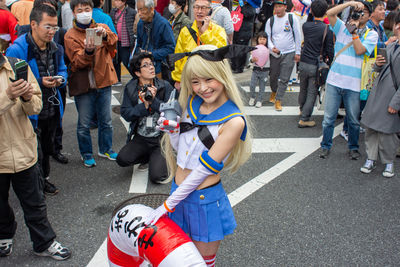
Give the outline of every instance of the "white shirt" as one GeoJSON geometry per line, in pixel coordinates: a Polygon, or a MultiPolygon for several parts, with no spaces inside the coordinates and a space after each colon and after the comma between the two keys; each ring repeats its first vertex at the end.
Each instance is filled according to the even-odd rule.
{"type": "Polygon", "coordinates": [[[270,20],[269,18],[265,26],[265,31],[268,36],[268,47],[270,51],[275,47],[280,50],[281,54],[286,54],[290,53],[295,52],[296,55],[300,55],[301,51],[301,35],[300,26],[297,17],[294,15],[292,15],[293,19],[293,29],[291,28],[288,16],[288,12],[282,17],[280,18],[274,15],[274,22],[272,32],[272,41],[271,38],[271,31],[270,20]],[[293,33],[294,31],[295,39],[293,37],[293,33]]]}

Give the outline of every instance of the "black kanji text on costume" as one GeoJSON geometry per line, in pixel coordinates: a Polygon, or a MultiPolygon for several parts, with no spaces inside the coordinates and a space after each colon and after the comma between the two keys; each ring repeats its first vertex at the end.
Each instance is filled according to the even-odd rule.
{"type": "MultiPolygon", "coordinates": [[[[117,217],[117,218],[114,223],[115,223],[115,228],[119,233],[119,229],[123,228],[122,227],[122,222],[123,222],[122,218],[126,216],[128,214],[129,210],[127,208],[126,210],[118,212],[117,217]]],[[[111,228],[111,231],[113,231],[113,228],[111,228]]]]}
{"type": "Polygon", "coordinates": [[[145,249],[149,248],[147,247],[149,246],[153,247],[154,245],[154,243],[152,241],[153,238],[157,232],[158,228],[156,227],[158,226],[152,225],[145,227],[147,228],[151,228],[153,229],[153,233],[151,235],[148,239],[147,242],[145,239],[147,235],[148,234],[144,234],[143,237],[139,237],[138,241],[138,245],[142,248],[143,244],[145,244],[144,250],[145,249]]]}
{"type": "Polygon", "coordinates": [[[131,228],[134,224],[134,222],[138,221],[139,223],[142,219],[142,217],[140,216],[138,216],[134,218],[129,222],[125,222],[124,227],[124,229],[125,233],[129,233],[128,234],[129,239],[133,233],[133,235],[135,238],[138,234],[137,230],[140,228],[145,227],[145,226],[144,222],[137,224],[132,228],[131,228]]]}

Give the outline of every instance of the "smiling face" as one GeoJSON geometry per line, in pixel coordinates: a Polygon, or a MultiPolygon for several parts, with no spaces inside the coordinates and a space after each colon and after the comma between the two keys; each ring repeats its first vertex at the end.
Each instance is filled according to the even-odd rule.
{"type": "Polygon", "coordinates": [[[385,10],[384,5],[378,5],[375,9],[371,15],[371,19],[372,18],[377,21],[381,21],[385,19],[385,10]]]}
{"type": "Polygon", "coordinates": [[[228,98],[226,94],[225,89],[223,84],[217,80],[213,78],[207,78],[193,77],[191,81],[191,86],[194,92],[200,97],[204,100],[204,103],[218,106],[226,102],[228,98]]]}

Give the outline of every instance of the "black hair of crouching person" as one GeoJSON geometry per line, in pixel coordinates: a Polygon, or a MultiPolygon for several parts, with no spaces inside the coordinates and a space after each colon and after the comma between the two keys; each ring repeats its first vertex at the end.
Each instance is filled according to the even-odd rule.
{"type": "Polygon", "coordinates": [[[147,52],[143,52],[141,53],[135,54],[132,58],[129,63],[129,70],[134,79],[138,79],[137,74],[136,76],[135,72],[140,72],[141,68],[140,69],[141,65],[143,59],[148,58],[154,63],[154,59],[153,55],[147,52]]]}

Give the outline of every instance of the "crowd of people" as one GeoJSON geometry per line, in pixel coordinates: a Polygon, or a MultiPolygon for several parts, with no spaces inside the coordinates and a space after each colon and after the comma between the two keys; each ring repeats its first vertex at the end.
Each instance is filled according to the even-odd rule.
{"type": "Polygon", "coordinates": [[[67,95],[74,97],[77,113],[77,141],[83,165],[89,168],[96,166],[90,129],[98,128],[98,156],[114,161],[122,167],[140,164],[139,169],[148,169],[149,179],[158,185],[172,182],[171,197],[146,220],[150,224],[166,213],[190,236],[209,266],[213,266],[220,241],[234,230],[236,223],[228,200],[220,182],[219,173],[223,167],[235,171],[250,155],[250,123],[243,113],[243,103],[231,73],[241,73],[250,65],[252,72],[248,105],[260,108],[266,100],[265,88],[268,81],[271,89],[268,100],[277,112],[282,111],[289,82],[295,78],[300,81],[299,105],[300,113],[298,128],[315,127],[312,114],[318,95],[324,96],[324,112],[320,158],[327,159],[331,151],[334,126],[340,107],[346,109],[342,135],[348,141],[349,159],[360,159],[359,132],[365,132],[367,159],[359,171],[371,173],[379,159],[385,166],[382,176],[394,177],[393,163],[399,148],[400,117],[399,64],[400,13],[398,0],[375,1],[279,0],[239,0],[238,4],[227,0],[194,0],[189,3],[185,0],[113,0],[109,14],[103,11],[104,0],[0,0],[0,85],[0,127],[2,131],[0,142],[0,256],[10,256],[16,227],[14,214],[8,202],[8,192],[11,183],[20,201],[36,255],[62,260],[69,258],[72,252],[55,240],[55,235],[47,218],[44,194],[55,195],[60,190],[50,180],[50,157],[63,164],[68,164],[68,158],[62,153],[63,119],[67,95]],[[130,125],[126,143],[117,154],[113,148],[113,129],[111,115],[111,92],[113,86],[121,86],[121,62],[133,78],[124,86],[121,115],[130,125]],[[194,196],[196,189],[201,190],[203,198],[213,195],[213,202],[224,207],[219,209],[210,208],[209,212],[220,214],[223,219],[196,217],[197,223],[190,214],[198,211],[200,203],[194,196]],[[159,107],[171,100],[174,94],[184,112],[173,119],[167,119],[159,107]]]}

